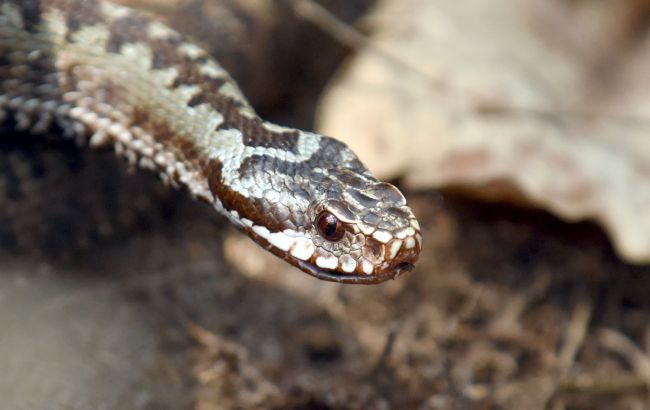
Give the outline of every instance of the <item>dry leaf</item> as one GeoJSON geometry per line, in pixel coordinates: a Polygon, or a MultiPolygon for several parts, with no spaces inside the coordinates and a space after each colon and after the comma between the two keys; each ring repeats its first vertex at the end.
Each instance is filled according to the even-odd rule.
{"type": "Polygon", "coordinates": [[[508,190],[493,190],[497,186],[513,189],[527,201],[570,221],[594,219],[605,228],[622,257],[631,262],[650,262],[650,85],[650,36],[642,36],[650,6],[638,1],[609,2],[556,0],[547,2],[506,0],[449,2],[444,0],[386,0],[380,3],[372,19],[376,28],[371,47],[359,53],[324,98],[320,112],[320,131],[344,139],[377,174],[384,178],[402,176],[409,187],[420,188],[459,186],[501,199],[508,190]]]}

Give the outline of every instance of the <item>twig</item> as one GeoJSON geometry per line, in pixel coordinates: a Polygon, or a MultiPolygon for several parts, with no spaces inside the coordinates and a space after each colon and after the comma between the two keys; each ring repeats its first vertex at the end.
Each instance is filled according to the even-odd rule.
{"type": "Polygon", "coordinates": [[[373,378],[377,374],[386,367],[388,358],[392,352],[395,342],[398,330],[398,326],[393,326],[389,331],[387,335],[385,344],[383,350],[378,359],[376,363],[373,367],[369,374],[369,378],[373,378]]]}
{"type": "Polygon", "coordinates": [[[591,301],[583,296],[578,298],[578,302],[571,315],[570,322],[566,330],[565,339],[564,343],[560,351],[558,362],[560,372],[564,374],[573,364],[578,351],[584,342],[591,316],[593,306],[591,301]]]}
{"type": "Polygon", "coordinates": [[[647,383],[645,379],[636,374],[630,373],[621,373],[623,374],[614,375],[603,378],[580,377],[570,378],[564,381],[560,385],[560,391],[566,393],[597,394],[621,394],[646,389],[647,383]]]}
{"type": "Polygon", "coordinates": [[[621,355],[635,371],[640,378],[644,379],[647,386],[650,387],[650,357],[644,352],[632,341],[628,337],[617,331],[612,329],[604,329],[599,332],[599,340],[605,347],[621,355]]]}
{"type": "Polygon", "coordinates": [[[294,12],[303,19],[310,22],[340,43],[353,50],[359,50],[363,49],[370,50],[385,59],[404,68],[410,72],[415,73],[428,82],[437,86],[444,85],[443,81],[422,70],[417,66],[410,63],[404,58],[396,53],[391,49],[381,46],[374,42],[367,36],[348,24],[340,20],[326,9],[312,0],[290,0],[293,7],[294,12]]]}

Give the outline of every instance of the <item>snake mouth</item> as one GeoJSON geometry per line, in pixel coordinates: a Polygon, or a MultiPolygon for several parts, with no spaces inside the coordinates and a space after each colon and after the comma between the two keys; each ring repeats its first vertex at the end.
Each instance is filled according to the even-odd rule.
{"type": "Polygon", "coordinates": [[[414,264],[406,262],[398,264],[393,270],[377,274],[369,275],[360,275],[340,273],[335,271],[330,271],[319,268],[310,263],[297,260],[296,266],[305,272],[321,280],[340,283],[351,284],[369,285],[382,283],[391,279],[395,279],[404,274],[413,270],[414,264]]]}
{"type": "Polygon", "coordinates": [[[366,285],[379,284],[399,277],[404,274],[413,270],[414,266],[413,262],[417,259],[417,253],[402,261],[393,265],[382,271],[370,274],[346,273],[335,270],[322,268],[313,263],[312,258],[305,260],[301,260],[274,246],[265,238],[260,236],[253,229],[245,229],[244,231],[255,240],[257,244],[306,273],[320,280],[346,284],[355,284],[366,285]]]}

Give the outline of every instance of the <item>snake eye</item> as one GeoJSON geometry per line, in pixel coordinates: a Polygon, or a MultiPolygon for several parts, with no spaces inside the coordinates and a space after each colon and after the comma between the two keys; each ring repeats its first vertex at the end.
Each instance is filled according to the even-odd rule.
{"type": "Polygon", "coordinates": [[[343,225],[334,215],[329,212],[325,211],[320,214],[317,219],[316,224],[318,228],[320,234],[326,239],[333,242],[340,240],[344,234],[344,229],[343,225]]]}

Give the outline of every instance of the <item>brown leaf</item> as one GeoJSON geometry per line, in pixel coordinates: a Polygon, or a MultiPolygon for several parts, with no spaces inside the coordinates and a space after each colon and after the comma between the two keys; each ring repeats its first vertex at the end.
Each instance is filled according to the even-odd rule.
{"type": "Polygon", "coordinates": [[[360,52],[324,98],[319,115],[321,132],[343,138],[377,174],[384,178],[402,176],[410,188],[464,187],[472,192],[511,201],[513,192],[527,201],[570,221],[594,219],[605,228],[622,257],[631,262],[650,262],[650,84],[650,37],[642,37],[650,8],[645,1],[604,2],[556,0],[547,2],[506,0],[450,2],[443,0],[385,0],[379,5],[373,18],[376,28],[372,46],[360,52]]]}

